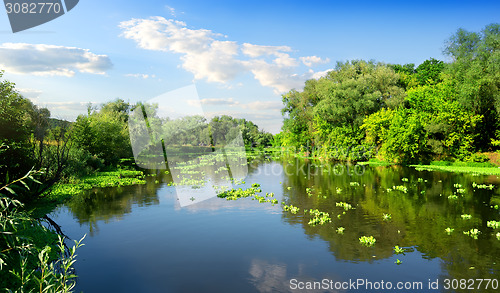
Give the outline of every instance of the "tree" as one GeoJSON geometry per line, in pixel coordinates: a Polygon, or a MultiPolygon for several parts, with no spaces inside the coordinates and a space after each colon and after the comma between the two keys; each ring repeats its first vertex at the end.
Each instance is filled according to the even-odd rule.
{"type": "Polygon", "coordinates": [[[479,150],[488,150],[491,146],[492,139],[496,139],[500,138],[498,131],[499,127],[498,122],[500,111],[500,24],[490,24],[484,28],[481,32],[470,32],[460,28],[448,41],[444,53],[450,56],[453,61],[445,72],[449,79],[453,80],[459,102],[468,110],[478,115],[482,115],[483,119],[476,125],[475,130],[478,134],[478,138],[475,142],[475,147],[479,150]]]}
{"type": "MultiPolygon", "coordinates": [[[[30,124],[30,112],[32,109],[32,103],[27,99],[22,97],[15,89],[15,84],[5,80],[0,82],[0,181],[0,185],[8,183],[10,178],[20,177],[30,170],[34,164],[32,149],[30,142],[31,133],[30,124]]],[[[0,79],[3,75],[3,70],[0,74],[0,79]]]]}
{"type": "Polygon", "coordinates": [[[80,115],[77,119],[74,126],[74,140],[79,147],[104,160],[105,164],[110,165],[118,164],[119,159],[130,157],[132,154],[128,129],[128,114],[130,109],[130,105],[122,100],[118,99],[101,106],[100,111],[89,108],[88,115],[80,115]]]}

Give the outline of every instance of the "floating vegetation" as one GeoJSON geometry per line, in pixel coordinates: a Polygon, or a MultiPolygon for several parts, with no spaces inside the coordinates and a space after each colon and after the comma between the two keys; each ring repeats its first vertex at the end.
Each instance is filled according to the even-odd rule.
{"type": "Polygon", "coordinates": [[[418,178],[417,181],[420,182],[427,182],[427,180],[425,180],[422,178],[418,178]]]}
{"type": "Polygon", "coordinates": [[[359,238],[360,243],[365,246],[370,247],[374,245],[376,241],[376,239],[372,236],[363,236],[359,238]]]}
{"type": "Polygon", "coordinates": [[[338,227],[336,230],[337,233],[340,234],[344,234],[345,228],[343,227],[338,227]]]}
{"type": "Polygon", "coordinates": [[[410,180],[407,178],[402,178],[401,180],[404,182],[408,182],[410,180]]]}
{"type": "Polygon", "coordinates": [[[346,210],[354,209],[351,204],[344,202],[337,202],[336,205],[338,207],[343,207],[344,209],[344,210],[348,211],[346,210]]]}
{"type": "Polygon", "coordinates": [[[298,207],[296,207],[292,205],[284,205],[283,208],[284,211],[289,211],[293,214],[297,214],[295,213],[299,212],[300,208],[298,207]]]}
{"type": "Polygon", "coordinates": [[[455,191],[458,193],[462,193],[460,194],[464,193],[465,193],[465,191],[467,190],[463,189],[460,188],[455,191]]]}
{"type": "Polygon", "coordinates": [[[306,193],[310,198],[312,195],[312,193],[313,189],[311,188],[306,188],[306,193]]]}
{"type": "Polygon", "coordinates": [[[291,190],[293,188],[289,186],[288,188],[287,186],[287,190],[291,190]]]}
{"type": "Polygon", "coordinates": [[[474,228],[468,231],[464,231],[463,234],[467,235],[473,238],[474,239],[478,239],[478,235],[481,233],[478,229],[474,228]]]}
{"type": "Polygon", "coordinates": [[[391,220],[392,215],[390,214],[388,214],[384,213],[383,216],[383,220],[387,221],[391,220]]]}
{"type": "Polygon", "coordinates": [[[453,185],[453,187],[458,188],[462,188],[462,185],[458,183],[457,183],[453,185]]]}
{"type": "Polygon", "coordinates": [[[454,229],[449,227],[448,226],[445,230],[445,231],[449,236],[454,230],[454,229]]]}
{"type": "Polygon", "coordinates": [[[500,221],[496,221],[492,220],[493,221],[487,221],[487,227],[494,228],[492,229],[496,229],[500,228],[500,221]]]}
{"type": "Polygon", "coordinates": [[[336,187],[336,193],[339,194],[342,192],[342,189],[338,187],[336,187]]]}
{"type": "Polygon", "coordinates": [[[394,248],[395,253],[398,254],[403,254],[404,256],[405,250],[405,249],[400,247],[396,245],[394,248]]]}
{"type": "Polygon", "coordinates": [[[101,172],[65,183],[56,183],[44,196],[50,199],[61,199],[77,195],[86,190],[90,190],[93,188],[97,188],[112,187],[133,185],[140,184],[146,184],[145,176],[142,171],[126,170],[116,170],[118,171],[105,172],[101,172]]]}
{"type": "MultiPolygon", "coordinates": [[[[224,191],[216,195],[220,198],[224,198],[227,200],[236,200],[240,198],[244,198],[253,196],[255,197],[257,193],[258,193],[262,192],[260,188],[257,188],[261,185],[253,183],[251,188],[250,188],[243,190],[242,188],[236,189],[232,189],[224,191]]],[[[258,198],[262,198],[265,200],[263,196],[258,198]]],[[[260,199],[259,202],[261,202],[260,199]]]]}
{"type": "Polygon", "coordinates": [[[453,195],[449,195],[448,198],[449,199],[458,199],[458,196],[455,194],[451,194],[453,195]]]}
{"type": "Polygon", "coordinates": [[[359,182],[350,182],[350,186],[360,186],[359,182]]]}
{"type": "Polygon", "coordinates": [[[395,263],[398,265],[402,264],[402,261],[398,259],[396,259],[395,263]]]}
{"type": "Polygon", "coordinates": [[[406,186],[402,185],[398,185],[400,186],[393,186],[393,190],[396,190],[401,191],[405,193],[407,193],[408,190],[406,186]]]}
{"type": "Polygon", "coordinates": [[[487,185],[485,184],[477,184],[474,182],[473,181],[472,186],[473,188],[484,189],[486,189],[493,190],[495,186],[492,184],[487,185]]]}
{"type": "MultiPolygon", "coordinates": [[[[330,213],[322,212],[316,209],[314,210],[311,209],[307,212],[314,217],[307,223],[310,225],[314,226],[319,224],[320,225],[331,222],[331,217],[330,219],[329,214],[330,213]]],[[[308,211],[306,210],[303,212],[305,213],[308,211]]]]}
{"type": "Polygon", "coordinates": [[[499,241],[500,239],[500,232],[496,233],[496,237],[499,241]]]}
{"type": "Polygon", "coordinates": [[[463,214],[462,213],[461,218],[465,220],[470,220],[472,217],[472,215],[468,214],[463,214]]]}

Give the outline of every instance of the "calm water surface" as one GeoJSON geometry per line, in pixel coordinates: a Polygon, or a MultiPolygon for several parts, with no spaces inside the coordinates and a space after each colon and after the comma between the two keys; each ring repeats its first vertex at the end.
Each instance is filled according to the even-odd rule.
{"type": "Polygon", "coordinates": [[[324,165],[291,159],[281,161],[256,163],[251,166],[243,188],[255,183],[261,184],[262,194],[273,192],[280,203],[292,204],[302,209],[296,214],[282,211],[281,204],[260,203],[250,198],[235,201],[213,198],[185,207],[180,206],[174,187],[167,186],[168,177],[162,176],[149,177],[146,185],[116,188],[97,189],[56,209],[51,215],[69,237],[78,239],[87,234],[83,247],[78,250],[77,273],[79,277],[76,292],[301,292],[295,286],[315,284],[310,282],[326,282],[334,288],[302,291],[307,292],[387,292],[373,289],[383,284],[420,286],[405,282],[421,282],[422,289],[391,290],[395,292],[498,292],[491,282],[489,290],[460,290],[444,290],[445,279],[500,279],[500,241],[495,236],[500,230],[487,227],[487,220],[500,221],[500,212],[493,206],[500,203],[499,189],[488,190],[473,188],[472,183],[500,184],[497,177],[422,171],[399,167],[356,167],[324,165]],[[311,216],[303,213],[303,209],[316,209],[330,213],[333,222],[324,225],[312,226],[308,224],[311,216]],[[364,285],[346,290],[335,290],[335,282],[362,282],[372,282],[373,290],[364,285]],[[358,239],[362,236],[374,236],[377,243],[372,247],[362,246],[358,239]],[[477,240],[462,233],[474,228],[481,231],[477,240]],[[395,245],[406,248],[405,254],[396,255],[393,249],[395,245]],[[337,206],[338,202],[350,203],[354,209],[346,210],[337,206]],[[438,281],[439,290],[429,289],[429,283],[438,281]],[[470,214],[472,219],[463,220],[461,214],[470,214]],[[448,227],[455,229],[449,236],[444,230],[448,227]],[[345,227],[343,235],[336,232],[338,227],[345,227]],[[391,214],[390,220],[383,220],[383,214],[391,214]],[[462,194],[456,189],[466,189],[462,194]]]}

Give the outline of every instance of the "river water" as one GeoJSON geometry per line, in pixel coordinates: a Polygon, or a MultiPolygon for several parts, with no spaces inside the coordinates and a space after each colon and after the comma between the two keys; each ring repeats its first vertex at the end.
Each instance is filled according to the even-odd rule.
{"type": "Polygon", "coordinates": [[[494,207],[500,203],[498,176],[479,176],[441,172],[417,171],[412,168],[390,166],[378,167],[326,164],[294,159],[282,159],[275,161],[262,161],[251,164],[244,184],[236,187],[246,188],[258,182],[263,193],[272,192],[280,204],[263,203],[247,198],[231,201],[214,197],[188,205],[181,205],[174,186],[168,186],[169,178],[163,172],[147,177],[148,184],[135,186],[95,189],[57,208],[50,215],[70,238],[79,239],[86,233],[85,245],[77,251],[76,273],[79,277],[75,292],[370,292],[384,292],[383,288],[398,292],[498,292],[500,276],[500,240],[495,236],[500,230],[488,226],[487,221],[500,221],[500,211],[494,207]],[[312,216],[305,210],[316,209],[329,213],[332,222],[314,226],[307,224],[312,216]],[[369,248],[360,243],[360,236],[373,236],[377,241],[369,248]],[[282,210],[282,202],[301,208],[296,214],[282,210]],[[477,228],[480,233],[476,238],[463,233],[477,228]],[[479,188],[475,184],[494,184],[493,190],[479,188]],[[398,254],[393,250],[396,245],[405,249],[404,254],[398,254]],[[493,279],[485,289],[487,280],[479,284],[478,279],[493,279]],[[455,230],[446,234],[446,228],[455,230]],[[345,228],[340,234],[338,227],[345,228]]]}

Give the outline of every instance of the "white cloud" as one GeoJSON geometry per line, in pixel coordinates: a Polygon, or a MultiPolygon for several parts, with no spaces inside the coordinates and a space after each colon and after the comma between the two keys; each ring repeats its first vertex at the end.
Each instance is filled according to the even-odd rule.
{"type": "Polygon", "coordinates": [[[172,6],[165,5],[165,7],[170,14],[175,17],[176,16],[176,12],[175,8],[171,7],[172,6]]]}
{"type": "Polygon", "coordinates": [[[42,76],[74,76],[76,70],[83,73],[100,74],[105,74],[106,71],[112,68],[112,64],[108,56],[94,54],[87,49],[41,44],[13,43],[4,43],[0,45],[0,66],[10,73],[21,74],[30,74],[42,76]]]}
{"type": "Polygon", "coordinates": [[[308,56],[304,57],[301,57],[299,58],[303,63],[305,65],[309,67],[311,67],[320,64],[324,64],[330,62],[330,59],[328,58],[323,59],[317,56],[308,56]]]}
{"type": "Polygon", "coordinates": [[[39,97],[42,93],[42,91],[37,89],[23,88],[17,88],[17,91],[24,97],[30,99],[33,103],[37,103],[39,99],[39,97]]]}
{"type": "Polygon", "coordinates": [[[237,105],[240,103],[238,101],[234,101],[234,99],[232,98],[225,99],[223,98],[207,98],[203,99],[198,100],[200,101],[194,100],[189,100],[186,102],[190,105],[197,105],[200,103],[203,105],[217,105],[219,106],[223,105],[232,106],[237,105]]]}
{"type": "Polygon", "coordinates": [[[248,108],[254,110],[262,111],[269,110],[278,110],[282,108],[283,108],[283,103],[278,101],[255,101],[250,103],[244,104],[240,106],[245,109],[248,108]]]}
{"type": "Polygon", "coordinates": [[[326,76],[328,72],[332,71],[334,69],[328,69],[326,70],[313,73],[311,71],[312,75],[311,77],[315,79],[320,79],[318,78],[324,77],[326,76]]]}
{"type": "Polygon", "coordinates": [[[157,76],[153,74],[149,75],[151,74],[143,74],[137,73],[135,74],[125,74],[126,77],[143,78],[142,79],[154,78],[157,76]]]}
{"type": "Polygon", "coordinates": [[[242,51],[244,54],[254,58],[267,55],[276,55],[280,54],[284,52],[289,52],[293,50],[290,47],[286,46],[270,46],[256,45],[248,43],[244,43],[242,46],[242,51]]]}
{"type": "MultiPolygon", "coordinates": [[[[222,35],[206,29],[192,29],[187,27],[186,23],[161,17],[152,17],[147,19],[137,19],[121,22],[119,26],[122,30],[121,36],[136,42],[138,47],[148,50],[161,51],[180,54],[181,66],[189,72],[193,73],[195,79],[202,79],[209,82],[226,83],[241,74],[250,73],[264,86],[273,88],[276,94],[286,92],[293,88],[301,88],[306,80],[314,74],[309,71],[299,75],[295,72],[300,65],[297,58],[290,57],[291,48],[287,46],[267,46],[245,43],[241,45],[234,41],[218,40],[222,35]]],[[[316,56],[299,57],[306,66],[328,62],[330,59],[322,59],[316,56]]]]}

